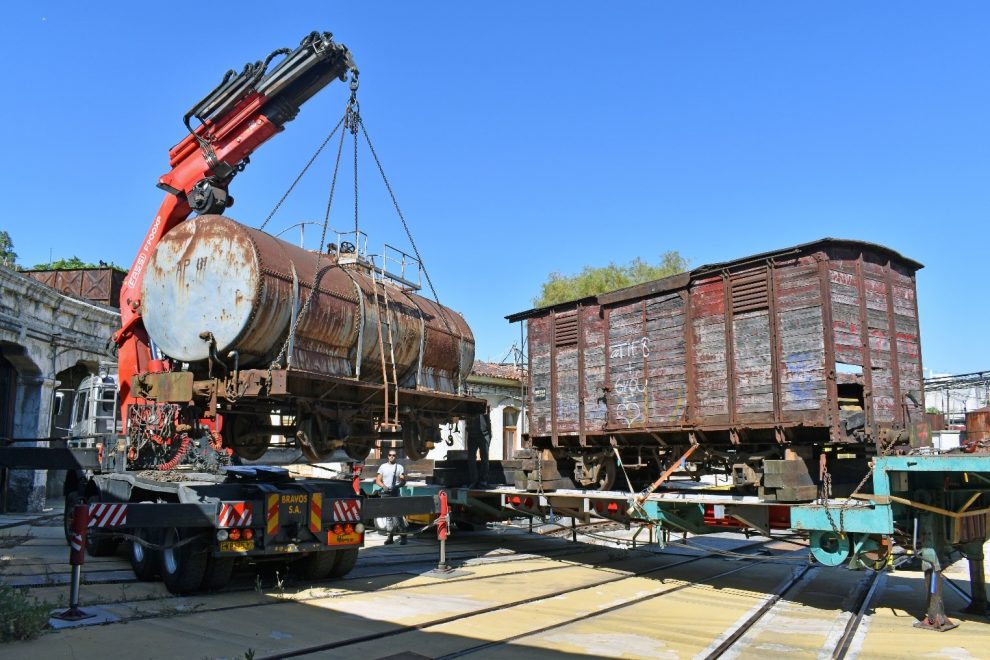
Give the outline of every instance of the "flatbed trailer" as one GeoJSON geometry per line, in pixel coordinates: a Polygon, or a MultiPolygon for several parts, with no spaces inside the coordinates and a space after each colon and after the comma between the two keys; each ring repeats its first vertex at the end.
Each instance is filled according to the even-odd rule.
{"type": "Polygon", "coordinates": [[[67,446],[63,440],[58,446],[0,446],[0,469],[67,469],[64,488],[66,540],[72,545],[74,527],[86,532],[79,538],[90,556],[112,555],[122,541],[128,544],[131,565],[139,580],[161,579],[170,592],[177,594],[217,590],[227,585],[236,561],[292,560],[299,577],[315,580],[346,575],[353,567],[364,543],[365,521],[378,517],[434,513],[440,510],[439,498],[433,495],[402,498],[368,498],[356,488],[352,478],[294,478],[285,467],[261,465],[227,466],[214,470],[127,471],[124,451],[105,451],[105,443],[90,441],[88,446],[67,446]]]}
{"type": "MultiPolygon", "coordinates": [[[[895,546],[919,558],[931,584],[926,614],[919,625],[941,631],[954,627],[945,617],[941,596],[941,570],[953,552],[960,552],[970,563],[971,602],[967,612],[988,613],[984,565],[984,549],[990,524],[990,454],[912,454],[874,458],[872,473],[863,481],[867,492],[848,498],[799,503],[782,503],[697,484],[674,482],[665,490],[647,494],[611,491],[561,489],[537,492],[506,486],[487,489],[447,488],[453,521],[464,524],[523,517],[534,519],[570,519],[576,541],[576,522],[609,520],[650,530],[649,541],[663,545],[671,533],[702,534],[731,531],[768,535],[775,531],[788,530],[808,536],[811,555],[822,565],[882,571],[893,564],[895,546]]],[[[402,490],[405,496],[430,496],[442,487],[413,483],[402,490]]]]}

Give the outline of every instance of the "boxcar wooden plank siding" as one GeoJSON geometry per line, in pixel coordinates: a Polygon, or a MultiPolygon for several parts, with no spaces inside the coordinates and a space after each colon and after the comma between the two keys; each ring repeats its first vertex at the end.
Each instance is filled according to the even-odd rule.
{"type": "Polygon", "coordinates": [[[513,317],[529,319],[533,437],[583,433],[590,437],[643,437],[645,442],[656,443],[655,435],[698,428],[708,441],[728,442],[730,428],[753,428],[763,434],[739,436],[773,441],[773,425],[789,428],[788,437],[843,440],[836,395],[838,382],[843,397],[863,396],[869,432],[874,438],[878,428],[904,423],[906,406],[913,420],[922,412],[905,395],[924,401],[914,272],[922,266],[884,247],[852,241],[824,239],[815,243],[698,269],[687,274],[543,310],[532,310],[513,317]],[[556,401],[539,400],[538,394],[554,389],[556,401]],[[563,330],[555,339],[551,324],[555,317],[563,330]]]}

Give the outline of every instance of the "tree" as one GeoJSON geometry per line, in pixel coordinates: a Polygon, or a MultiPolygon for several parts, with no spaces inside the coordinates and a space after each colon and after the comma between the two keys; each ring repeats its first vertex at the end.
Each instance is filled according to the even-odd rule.
{"type": "Polygon", "coordinates": [[[84,262],[75,255],[67,259],[60,259],[54,262],[35,265],[32,270],[46,271],[49,270],[68,270],[109,268],[122,272],[127,272],[114,264],[108,264],[102,261],[97,264],[84,262]]]}
{"type": "Polygon", "coordinates": [[[534,305],[539,308],[567,301],[574,300],[658,279],[686,271],[689,263],[676,251],[668,251],[663,254],[660,263],[652,265],[638,257],[623,265],[618,265],[613,262],[603,267],[585,266],[581,272],[575,275],[566,276],[558,272],[551,273],[541,287],[541,295],[534,299],[534,305]]]}
{"type": "Polygon", "coordinates": [[[17,257],[17,255],[13,250],[13,242],[8,232],[4,230],[0,230],[0,263],[9,268],[14,268],[17,257]]]}

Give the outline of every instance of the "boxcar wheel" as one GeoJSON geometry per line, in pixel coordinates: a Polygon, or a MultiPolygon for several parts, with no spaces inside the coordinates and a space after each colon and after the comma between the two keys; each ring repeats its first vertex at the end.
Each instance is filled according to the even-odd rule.
{"type": "MultiPolygon", "coordinates": [[[[109,533],[98,531],[95,534],[93,528],[87,529],[86,540],[86,545],[87,553],[93,557],[101,557],[114,555],[119,545],[119,540],[109,533]]],[[[94,495],[89,497],[87,501],[91,504],[100,502],[98,497],[94,495]]]]}
{"type": "Polygon", "coordinates": [[[341,578],[348,574],[353,568],[358,558],[359,548],[339,549],[334,554],[336,555],[334,563],[329,575],[331,578],[341,578]]]}
{"type": "MultiPolygon", "coordinates": [[[[136,577],[142,581],[153,581],[158,578],[161,564],[160,549],[149,548],[132,539],[129,543],[129,557],[131,566],[136,577]]],[[[134,530],[134,535],[143,540],[156,545],[160,545],[161,535],[157,530],[139,528],[134,530]]]]}
{"type": "Polygon", "coordinates": [[[328,577],[331,573],[336,563],[338,557],[339,551],[322,551],[318,552],[314,552],[296,561],[295,566],[301,578],[308,580],[319,580],[328,577]]]}
{"type": "Polygon", "coordinates": [[[196,530],[188,529],[168,528],[164,534],[161,555],[161,577],[169,592],[176,595],[190,594],[198,590],[205,577],[209,556],[198,540],[176,545],[196,534],[196,530]]]}
{"type": "Polygon", "coordinates": [[[236,558],[232,557],[221,557],[209,556],[201,587],[202,591],[218,591],[224,588],[230,581],[235,563],[236,558]]]}

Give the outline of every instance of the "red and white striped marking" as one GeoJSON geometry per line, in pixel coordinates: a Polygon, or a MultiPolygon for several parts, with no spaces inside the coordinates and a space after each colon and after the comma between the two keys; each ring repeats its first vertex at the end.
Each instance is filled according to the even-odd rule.
{"type": "Polygon", "coordinates": [[[78,552],[82,550],[82,538],[80,534],[72,533],[70,544],[73,551],[78,552]]]}
{"type": "Polygon", "coordinates": [[[92,528],[97,527],[115,527],[125,525],[127,518],[127,504],[115,503],[97,503],[89,505],[89,522],[88,527],[92,528]]]}
{"type": "Polygon", "coordinates": [[[350,499],[343,500],[333,500],[333,519],[337,522],[359,522],[361,519],[360,505],[358,500],[350,499]]]}
{"type": "Polygon", "coordinates": [[[221,527],[243,527],[250,526],[253,521],[253,507],[251,502],[223,502],[221,508],[217,524],[221,527]]]}

